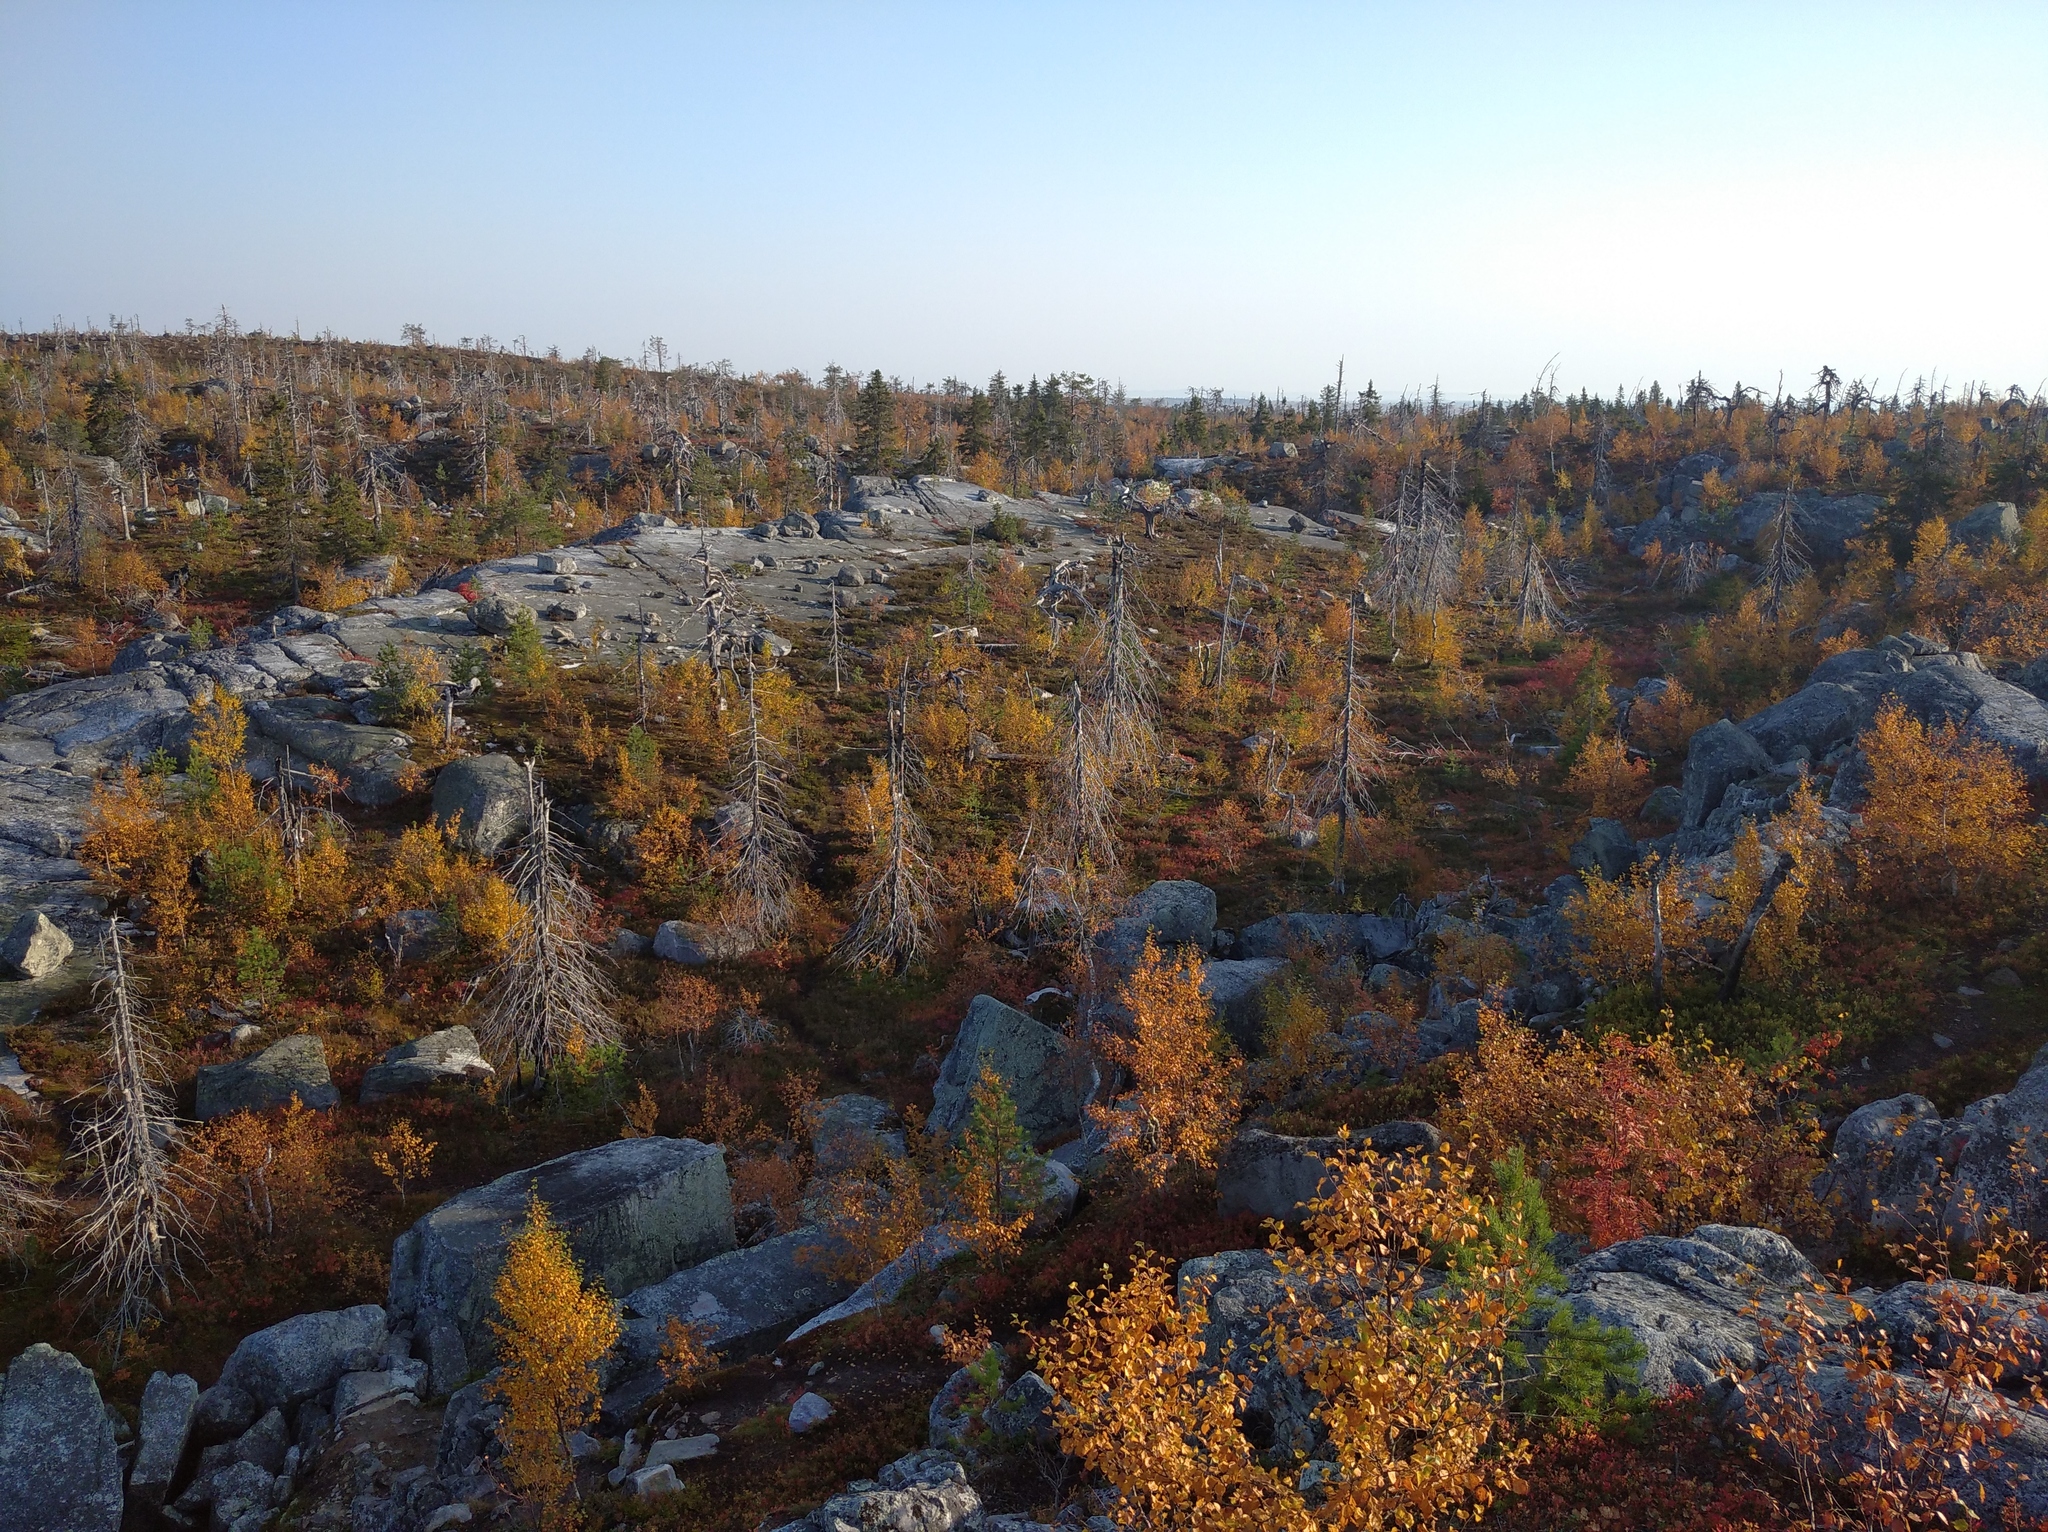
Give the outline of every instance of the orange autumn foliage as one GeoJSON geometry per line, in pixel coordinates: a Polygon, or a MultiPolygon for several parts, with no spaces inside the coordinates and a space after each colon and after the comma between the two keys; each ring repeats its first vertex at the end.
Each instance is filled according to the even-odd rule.
{"type": "Polygon", "coordinates": [[[1127,1073],[1131,1086],[1114,1104],[1090,1106],[1090,1118],[1105,1134],[1105,1153],[1128,1167],[1145,1184],[1160,1188],[1176,1166],[1212,1169],[1223,1144],[1235,1129],[1239,1090],[1238,1071],[1202,986],[1201,959],[1183,951],[1169,963],[1148,933],[1139,964],[1120,989],[1120,999],[1131,1015],[1129,1036],[1106,1032],[1097,1047],[1106,1061],[1127,1073]]]}

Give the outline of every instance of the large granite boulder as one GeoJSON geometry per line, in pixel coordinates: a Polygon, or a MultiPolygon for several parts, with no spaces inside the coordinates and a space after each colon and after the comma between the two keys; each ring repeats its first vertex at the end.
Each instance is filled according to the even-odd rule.
{"type": "Polygon", "coordinates": [[[1564,1297],[1576,1315],[1629,1331],[1645,1349],[1637,1371],[1643,1389],[1665,1395],[1682,1386],[1723,1394],[1733,1374],[1758,1368],[1765,1361],[1759,1321],[1763,1313],[1782,1315],[1784,1302],[1796,1291],[1816,1291],[1820,1277],[1810,1263],[1784,1236],[1758,1229],[1708,1224],[1687,1237],[1650,1236],[1598,1249],[1570,1269],[1564,1297]]]}
{"type": "Polygon", "coordinates": [[[510,633],[523,622],[530,623],[538,621],[532,605],[498,592],[484,591],[470,605],[468,615],[475,628],[484,634],[501,636],[510,633]]]}
{"type": "Polygon", "coordinates": [[[450,1199],[422,1218],[394,1243],[388,1307],[395,1318],[413,1319],[415,1332],[444,1321],[458,1327],[473,1363],[495,1351],[486,1322],[493,1310],[491,1289],[508,1244],[525,1226],[529,1189],[546,1203],[589,1278],[601,1280],[612,1293],[627,1293],[732,1249],[736,1243],[731,1195],[722,1147],[659,1136],[617,1141],[520,1170],[450,1199]]]}
{"type": "Polygon", "coordinates": [[[777,1527],[774,1532],[839,1532],[843,1529],[873,1529],[877,1532],[942,1532],[1008,1524],[1008,1517],[993,1522],[984,1516],[982,1503],[960,1462],[943,1453],[924,1448],[882,1468],[876,1481],[860,1481],[804,1517],[777,1527]]]}
{"type": "Polygon", "coordinates": [[[1865,1104],[1848,1115],[1837,1130],[1824,1192],[1846,1217],[1888,1233],[1899,1233],[1919,1222],[1923,1204],[1937,1195],[1941,1177],[1940,1153],[1946,1129],[1937,1108],[1923,1096],[1905,1094],[1865,1104]]]}
{"type": "Polygon", "coordinates": [[[1634,839],[1624,824],[1614,819],[1594,817],[1587,831],[1570,849],[1569,860],[1573,869],[1586,873],[1596,873],[1610,881],[1618,880],[1636,863],[1637,849],[1634,839]]]}
{"type": "MultiPolygon", "coordinates": [[[[1848,542],[1866,534],[1885,502],[1875,495],[1823,496],[1812,490],[1795,493],[1794,524],[1810,552],[1818,559],[1831,560],[1845,556],[1848,542]]],[[[1780,512],[1784,497],[1782,492],[1768,492],[1750,496],[1737,506],[1733,514],[1736,538],[1743,543],[1757,543],[1780,512]]]]}
{"type": "Polygon", "coordinates": [[[413,777],[409,737],[394,729],[340,716],[340,705],[325,697],[289,697],[275,700],[253,699],[246,705],[251,734],[268,743],[269,753],[289,757],[295,767],[309,762],[333,768],[341,778],[346,797],[366,807],[384,807],[405,797],[413,777]]]}
{"type": "Polygon", "coordinates": [[[359,1100],[364,1106],[388,1097],[442,1083],[483,1084],[494,1078],[494,1067],[482,1055],[473,1033],[466,1025],[439,1030],[388,1050],[382,1061],[365,1072],[359,1100]]]}
{"type": "Polygon", "coordinates": [[[1980,556],[1996,545],[2015,546],[2020,541],[2022,522],[2016,503],[2007,501],[1997,501],[1979,505],[1952,523],[1950,530],[1953,540],[1980,556]]]}
{"type": "Polygon", "coordinates": [[[1101,948],[1114,966],[1126,969],[1136,964],[1148,933],[1162,950],[1190,944],[1205,952],[1213,939],[1218,908],[1214,891],[1196,881],[1166,880],[1155,882],[1133,897],[1124,915],[1109,925],[1098,940],[1101,948]]]}
{"type": "Polygon", "coordinates": [[[699,1327],[700,1342],[713,1348],[742,1348],[764,1337],[780,1340],[790,1327],[846,1299],[858,1284],[825,1275],[816,1268],[816,1257],[822,1254],[826,1238],[816,1227],[806,1226],[747,1248],[733,1250],[631,1292],[623,1302],[621,1347],[627,1358],[649,1365],[659,1357],[671,1317],[699,1327]]]}
{"type": "Polygon", "coordinates": [[[1239,959],[1289,958],[1298,953],[1317,953],[1327,956],[1348,954],[1359,947],[1358,916],[1347,914],[1324,914],[1297,912],[1273,916],[1251,924],[1239,933],[1235,950],[1239,959]]]}
{"type": "Polygon", "coordinates": [[[329,1075],[323,1042],[313,1034],[301,1033],[281,1040],[256,1055],[229,1063],[201,1067],[197,1073],[195,1116],[203,1122],[239,1110],[260,1112],[287,1105],[295,1095],[308,1109],[327,1110],[338,1104],[339,1094],[329,1075]]]}
{"type": "Polygon", "coordinates": [[[119,1532],[123,1515],[122,1467],[113,1432],[92,1373],[72,1355],[38,1342],[13,1359],[0,1392],[0,1522],[11,1532],[119,1532]]]}
{"type": "Polygon", "coordinates": [[[1212,960],[1203,967],[1203,989],[1220,1023],[1240,1048],[1252,1052],[1262,1045],[1263,1003],[1266,989],[1289,968],[1287,959],[1277,957],[1212,960]]]}
{"type": "Polygon", "coordinates": [[[1075,1135],[1082,1123],[1083,1109],[1096,1080],[1085,1048],[987,994],[973,999],[954,1043],[943,1062],[934,1086],[934,1103],[926,1125],[931,1132],[951,1136],[964,1129],[971,1095],[985,1061],[1002,1080],[1016,1106],[1019,1123],[1037,1144],[1056,1142],[1075,1135]]]}
{"type": "Polygon", "coordinates": [[[218,1386],[240,1390],[261,1411],[291,1407],[332,1387],[344,1373],[374,1368],[389,1340],[385,1309],[375,1305],[359,1305],[348,1309],[300,1314],[243,1338],[222,1369],[218,1386]]]}
{"type": "Polygon", "coordinates": [[[443,768],[436,779],[431,801],[434,819],[444,826],[454,825],[456,842],[464,849],[483,856],[495,856],[521,838],[530,826],[531,807],[526,766],[508,755],[484,754],[460,757],[443,768]]]}
{"type": "Polygon", "coordinates": [[[147,1513],[161,1506],[184,1458],[191,1434],[199,1391],[196,1381],[186,1374],[170,1375],[160,1371],[153,1373],[144,1390],[139,1409],[138,1444],[127,1487],[128,1499],[147,1513]]]}
{"type": "Polygon", "coordinates": [[[1327,1194],[1336,1182],[1329,1161],[1340,1155],[1368,1147],[1383,1155],[1399,1153],[1430,1154],[1441,1148],[1441,1136],[1431,1124],[1396,1120],[1354,1134],[1311,1138],[1286,1136],[1254,1128],[1241,1131],[1228,1147],[1217,1175],[1218,1207],[1225,1214],[1250,1213],[1262,1219],[1297,1220],[1304,1215],[1307,1203],[1327,1194]]]}
{"type": "Polygon", "coordinates": [[[1754,737],[1729,720],[1721,719],[1696,732],[1690,741],[1683,776],[1684,806],[1680,821],[1681,829],[1698,829],[1718,807],[1729,786],[1768,771],[1773,763],[1769,754],[1754,737]]]}
{"type": "Polygon", "coordinates": [[[813,1162],[818,1175],[827,1176],[866,1165],[880,1157],[902,1158],[908,1147],[894,1107],[879,1099],[859,1094],[843,1094],[819,1101],[812,1124],[813,1162]]]}
{"type": "Polygon", "coordinates": [[[670,920],[658,927],[652,946],[654,956],[665,961],[694,966],[746,957],[754,950],[754,940],[739,928],[682,920],[670,920]]]}
{"type": "Polygon", "coordinates": [[[52,760],[60,759],[92,767],[145,759],[157,750],[174,746],[189,718],[191,705],[211,695],[213,681],[184,666],[149,666],[119,674],[62,681],[15,696],[0,705],[0,726],[45,740],[52,760]]]}
{"type": "Polygon", "coordinates": [[[43,978],[62,967],[75,949],[70,936],[39,910],[28,910],[15,920],[0,945],[0,963],[20,977],[31,979],[43,978]]]}

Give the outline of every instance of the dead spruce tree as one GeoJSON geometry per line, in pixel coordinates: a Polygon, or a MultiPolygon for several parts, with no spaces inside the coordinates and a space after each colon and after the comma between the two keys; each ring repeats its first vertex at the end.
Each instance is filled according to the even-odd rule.
{"type": "Polygon", "coordinates": [[[1459,590],[1464,546],[1463,520],[1457,509],[1455,483],[1424,461],[1412,473],[1404,473],[1394,502],[1386,516],[1392,527],[1384,535],[1381,557],[1374,573],[1373,598],[1397,636],[1404,620],[1433,626],[1459,590]]]}
{"type": "Polygon", "coordinates": [[[730,902],[726,924],[757,943],[779,936],[789,927],[796,883],[795,864],[803,848],[802,837],[791,827],[786,810],[786,786],[780,747],[763,721],[756,686],[756,673],[750,651],[738,668],[743,705],[734,719],[732,753],[737,764],[715,847],[725,866],[724,882],[730,902]]]}
{"type": "Polygon", "coordinates": [[[477,1008],[478,1037],[488,1054],[510,1064],[507,1089],[517,1090],[525,1066],[532,1066],[532,1089],[538,1093],[563,1064],[592,1048],[617,1044],[620,1030],[612,1011],[612,994],[588,936],[592,897],[575,876],[569,851],[553,833],[550,802],[532,761],[527,765],[530,825],[508,873],[518,909],[503,955],[484,977],[477,1008]]]}
{"type": "Polygon", "coordinates": [[[1371,787],[1384,773],[1388,746],[1368,708],[1368,687],[1357,671],[1357,638],[1361,596],[1354,593],[1348,604],[1348,621],[1343,670],[1336,710],[1325,736],[1323,764],[1312,779],[1305,795],[1306,806],[1317,821],[1334,815],[1339,823],[1332,892],[1344,893],[1349,830],[1353,816],[1372,818],[1377,813],[1371,787]]]}
{"type": "Polygon", "coordinates": [[[101,1335],[116,1356],[125,1338],[159,1313],[158,1303],[174,1279],[183,1280],[183,1259],[197,1250],[188,1201],[201,1187],[177,1162],[168,1065],[151,1036],[133,985],[118,921],[110,920],[100,945],[96,1009],[106,1037],[100,1099],[83,1121],[77,1144],[93,1206],[73,1226],[67,1244],[80,1263],[71,1285],[93,1302],[107,1305],[101,1335]]]}
{"type": "Polygon", "coordinates": [[[1766,553],[1756,583],[1760,613],[1774,623],[1785,610],[1794,589],[1811,571],[1804,544],[1797,527],[1797,507],[1792,491],[1788,489],[1759,540],[1766,553]]]}
{"type": "Polygon", "coordinates": [[[1120,536],[1112,542],[1108,598],[1098,617],[1087,657],[1086,699],[1099,737],[1103,766],[1114,780],[1150,781],[1155,773],[1159,755],[1155,714],[1153,664],[1135,608],[1135,551],[1120,536]]]}
{"type": "Polygon", "coordinates": [[[1512,610],[1515,635],[1523,642],[1551,631],[1562,619],[1563,599],[1561,586],[1525,520],[1514,520],[1490,560],[1496,599],[1512,610]]]}
{"type": "Polygon", "coordinates": [[[913,801],[921,766],[909,737],[910,712],[915,694],[907,668],[887,702],[889,739],[886,765],[879,767],[866,799],[874,867],[858,898],[854,921],[835,948],[835,959],[853,970],[871,964],[904,972],[928,951],[934,938],[933,884],[936,876],[929,859],[930,843],[913,801]]]}

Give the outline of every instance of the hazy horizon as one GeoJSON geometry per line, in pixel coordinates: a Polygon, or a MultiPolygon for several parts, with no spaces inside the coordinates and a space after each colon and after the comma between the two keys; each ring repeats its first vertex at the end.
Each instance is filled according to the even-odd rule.
{"type": "Polygon", "coordinates": [[[817,374],[828,363],[923,381],[1082,370],[1142,397],[1316,393],[1344,362],[1346,391],[1520,394],[1552,363],[1560,388],[1605,394],[1694,376],[1802,393],[1823,364],[1847,377],[2037,388],[2048,374],[2048,295],[2028,271],[2048,229],[2048,115],[2040,111],[2048,10],[2027,6],[1714,8],[1710,15],[1601,6],[1284,9],[1152,8],[608,8],[589,14],[464,5],[305,12],[236,5],[34,7],[9,0],[0,17],[15,84],[0,102],[0,315],[29,328],[132,316],[153,332],[230,311],[244,326],[395,341],[410,322],[447,344],[468,336],[633,359],[658,334],[675,360],[817,374]]]}

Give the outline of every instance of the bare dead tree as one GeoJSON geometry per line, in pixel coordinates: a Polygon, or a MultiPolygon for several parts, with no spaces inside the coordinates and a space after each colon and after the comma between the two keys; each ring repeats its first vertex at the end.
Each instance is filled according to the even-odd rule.
{"type": "Polygon", "coordinates": [[[1717,548],[1712,544],[1696,541],[1686,545],[1679,555],[1676,582],[1681,592],[1688,595],[1697,593],[1713,574],[1719,555],[1717,548]]]}
{"type": "Polygon", "coordinates": [[[1457,509],[1454,483],[1424,462],[1417,469],[1402,476],[1399,490],[1387,517],[1393,529],[1386,533],[1372,588],[1375,604],[1384,611],[1391,626],[1398,627],[1404,615],[1433,624],[1459,590],[1464,539],[1463,521],[1457,509]]]}
{"type": "Polygon", "coordinates": [[[1112,542],[1109,596],[1098,620],[1087,658],[1086,700],[1100,736],[1100,754],[1112,779],[1151,780],[1160,753],[1154,716],[1154,665],[1135,611],[1134,569],[1135,553],[1120,536],[1112,542]]]}
{"type": "Polygon", "coordinates": [[[1766,619],[1775,622],[1784,610],[1794,588],[1812,571],[1804,543],[1797,527],[1797,504],[1789,487],[1761,537],[1766,554],[1755,587],[1759,595],[1759,608],[1766,619]]]}
{"type": "Polygon", "coordinates": [[[71,1287],[108,1306],[101,1334],[116,1356],[126,1336],[159,1313],[158,1303],[174,1280],[184,1280],[183,1261],[197,1251],[188,1199],[202,1191],[199,1184],[176,1160],[173,1150],[177,1135],[170,1092],[168,1063],[152,1038],[129,971],[118,920],[110,919],[100,944],[96,1007],[105,1035],[100,1099],[79,1130],[78,1154],[85,1163],[93,1205],[75,1224],[66,1243],[79,1262],[71,1287]]]}
{"type": "Polygon", "coordinates": [[[0,1129],[0,1257],[18,1262],[36,1228],[57,1211],[58,1205],[21,1166],[27,1146],[23,1138],[12,1130],[0,1129]]]}
{"type": "Polygon", "coordinates": [[[735,716],[733,753],[737,763],[729,795],[729,810],[718,833],[716,849],[726,865],[725,884],[733,905],[728,922],[757,941],[780,935],[789,926],[795,883],[795,863],[803,848],[803,838],[791,827],[786,810],[786,785],[780,747],[763,724],[757,695],[752,655],[747,653],[741,670],[743,709],[735,716]]]}
{"type": "Polygon", "coordinates": [[[1525,523],[1517,519],[1494,553],[1495,586],[1513,609],[1516,635],[1523,640],[1549,631],[1563,619],[1563,598],[1561,584],[1525,523]]]}
{"type": "Polygon", "coordinates": [[[519,909],[503,955],[483,979],[477,1007],[477,1034],[487,1052],[512,1066],[507,1072],[507,1088],[516,1090],[523,1065],[533,1066],[533,1090],[539,1091],[563,1063],[589,1048],[617,1044],[620,1029],[612,1010],[613,996],[589,937],[593,900],[575,875],[571,854],[553,832],[551,805],[533,762],[527,762],[530,826],[515,856],[508,875],[519,909]]]}
{"type": "Polygon", "coordinates": [[[1046,614],[1050,631],[1048,653],[1056,652],[1059,646],[1063,621],[1070,626],[1079,619],[1065,615],[1068,605],[1093,614],[1094,608],[1086,589],[1089,561],[1086,556],[1060,560],[1048,574],[1037,593],[1035,604],[1046,614]]]}
{"type": "Polygon", "coordinates": [[[879,819],[869,826],[875,852],[874,868],[857,901],[854,921],[835,948],[835,959],[855,970],[871,963],[904,972],[928,951],[934,938],[933,886],[936,876],[929,859],[930,841],[913,804],[920,764],[909,740],[910,712],[915,694],[907,668],[888,701],[889,747],[884,780],[885,800],[879,819]]]}
{"type": "Polygon", "coordinates": [[[1348,604],[1347,634],[1340,700],[1325,739],[1324,764],[1312,779],[1305,795],[1307,807],[1317,820],[1333,814],[1338,820],[1339,832],[1332,891],[1344,893],[1349,830],[1353,816],[1374,817],[1378,811],[1371,790],[1384,773],[1388,746],[1367,706],[1368,692],[1357,666],[1357,632],[1361,600],[1355,594],[1348,604]]]}

